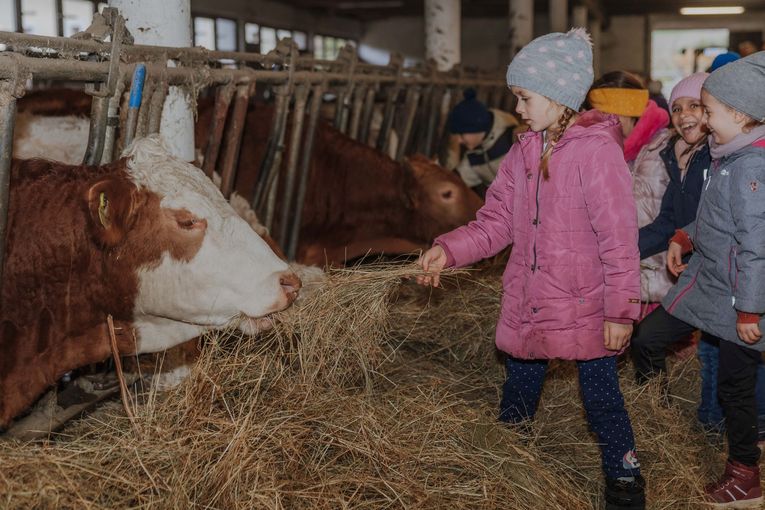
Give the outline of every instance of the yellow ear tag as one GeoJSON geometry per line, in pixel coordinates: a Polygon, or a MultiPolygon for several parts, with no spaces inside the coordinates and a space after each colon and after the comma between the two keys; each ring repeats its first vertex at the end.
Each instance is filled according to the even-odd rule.
{"type": "Polygon", "coordinates": [[[104,228],[108,228],[109,224],[107,212],[108,202],[105,192],[101,192],[99,196],[99,207],[98,211],[99,219],[101,223],[104,228]]]}

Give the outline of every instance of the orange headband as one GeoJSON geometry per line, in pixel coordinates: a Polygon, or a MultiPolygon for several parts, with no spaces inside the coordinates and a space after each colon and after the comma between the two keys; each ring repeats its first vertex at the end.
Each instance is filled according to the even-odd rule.
{"type": "Polygon", "coordinates": [[[605,88],[600,88],[589,91],[588,98],[592,107],[602,112],[632,117],[640,117],[647,106],[649,98],[649,91],[645,89],[605,88]]]}

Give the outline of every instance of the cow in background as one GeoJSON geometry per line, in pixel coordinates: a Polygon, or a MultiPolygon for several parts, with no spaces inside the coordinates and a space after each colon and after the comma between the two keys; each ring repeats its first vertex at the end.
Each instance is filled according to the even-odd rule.
{"type": "Polygon", "coordinates": [[[122,354],[158,352],[191,339],[210,329],[236,327],[246,333],[255,333],[268,321],[269,315],[290,305],[296,298],[301,282],[236,213],[200,169],[171,157],[155,138],[137,140],[121,159],[107,166],[72,166],[41,160],[13,160],[11,172],[11,192],[0,308],[0,428],[4,427],[67,371],[111,357],[107,315],[115,317],[117,346],[122,354]]]}
{"type": "MultiPolygon", "coordinates": [[[[326,121],[320,121],[316,131],[301,226],[297,260],[305,264],[342,264],[346,261],[367,254],[401,254],[428,247],[435,237],[470,221],[482,204],[482,200],[455,175],[421,156],[415,156],[402,164],[343,134],[326,121]]],[[[238,193],[247,199],[253,196],[260,166],[265,156],[274,110],[268,105],[250,104],[246,118],[235,186],[238,193]]],[[[201,100],[195,137],[197,146],[204,152],[212,111],[210,101],[201,100]]],[[[284,140],[290,140],[289,129],[284,140]]],[[[284,154],[290,150],[287,141],[284,154]]]]}

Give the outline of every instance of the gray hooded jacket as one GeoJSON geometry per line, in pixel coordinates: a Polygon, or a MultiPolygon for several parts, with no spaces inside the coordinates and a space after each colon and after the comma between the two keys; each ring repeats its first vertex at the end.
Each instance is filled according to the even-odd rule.
{"type": "MultiPolygon", "coordinates": [[[[687,269],[682,273],[679,280],[663,300],[664,307],[674,316],[720,338],[761,351],[765,351],[765,340],[749,345],[740,340],[736,331],[737,311],[761,314],[765,312],[765,147],[761,140],[715,160],[706,177],[696,220],[683,229],[693,242],[694,250],[687,269]]],[[[760,329],[765,332],[765,320],[760,318],[760,329]]]]}

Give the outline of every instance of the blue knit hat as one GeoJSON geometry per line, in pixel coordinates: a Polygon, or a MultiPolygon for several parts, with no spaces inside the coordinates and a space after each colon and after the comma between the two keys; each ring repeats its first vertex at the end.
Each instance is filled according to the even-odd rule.
{"type": "Polygon", "coordinates": [[[592,43],[589,35],[584,28],[575,28],[566,33],[551,33],[535,39],[520,50],[508,67],[506,79],[509,87],[514,86],[529,90],[570,108],[578,111],[586,96],[593,81],[594,75],[592,65],[592,43]]]}
{"type": "Polygon", "coordinates": [[[741,58],[739,54],[731,51],[717,55],[708,69],[707,72],[711,73],[716,70],[725,65],[740,59],[741,58]]]}
{"type": "Polygon", "coordinates": [[[493,123],[493,116],[484,104],[476,99],[476,91],[471,88],[465,90],[463,94],[464,99],[454,107],[449,116],[449,128],[451,133],[456,134],[489,132],[493,123]]]}

